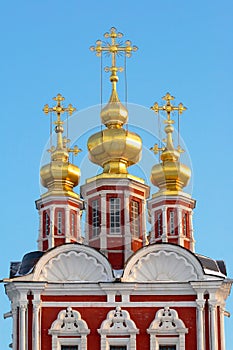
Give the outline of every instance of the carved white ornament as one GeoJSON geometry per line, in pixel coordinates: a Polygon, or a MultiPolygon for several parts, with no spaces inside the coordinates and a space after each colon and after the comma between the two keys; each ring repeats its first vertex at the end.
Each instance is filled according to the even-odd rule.
{"type": "Polygon", "coordinates": [[[73,281],[85,282],[94,281],[108,281],[108,275],[104,268],[104,266],[98,262],[96,258],[89,256],[84,252],[80,252],[70,251],[71,252],[62,253],[55,257],[50,260],[42,269],[39,278],[40,281],[68,281],[66,282],[73,281]]]}
{"type": "Polygon", "coordinates": [[[87,325],[85,321],[81,319],[81,315],[78,311],[74,310],[70,307],[66,309],[59,312],[57,319],[53,322],[51,327],[49,330],[49,334],[52,335],[52,350],[60,350],[62,345],[77,345],[82,350],[87,350],[87,336],[90,332],[87,325]]]}
{"type": "Polygon", "coordinates": [[[98,329],[99,334],[101,334],[101,350],[105,350],[110,348],[110,345],[120,346],[127,346],[127,350],[136,350],[136,336],[139,332],[133,320],[130,319],[130,315],[128,311],[124,310],[123,311],[118,305],[115,310],[112,310],[108,312],[106,320],[103,321],[100,329],[98,329]]]}
{"type": "Polygon", "coordinates": [[[107,315],[107,320],[103,321],[101,327],[98,331],[99,333],[104,334],[102,333],[114,335],[115,334],[129,334],[129,332],[138,333],[138,330],[134,322],[130,318],[129,312],[125,310],[121,310],[121,309],[118,305],[115,310],[111,310],[107,315]]]}
{"type": "Polygon", "coordinates": [[[179,317],[177,311],[168,307],[164,307],[164,308],[157,311],[155,318],[152,322],[149,328],[146,332],[150,334],[150,348],[152,349],[159,350],[159,345],[177,345],[178,350],[185,350],[185,333],[188,333],[188,329],[186,328],[184,323],[179,317]],[[168,337],[172,335],[177,337],[168,337]],[[159,335],[159,337],[156,336],[159,335]]]}
{"type": "Polygon", "coordinates": [[[81,319],[81,315],[78,311],[74,310],[73,311],[71,307],[69,307],[65,310],[60,311],[57,317],[57,320],[54,321],[49,331],[49,334],[72,335],[83,334],[89,334],[90,332],[85,321],[81,319]]]}
{"type": "Polygon", "coordinates": [[[152,322],[148,331],[150,334],[152,330],[153,331],[159,334],[164,333],[168,334],[171,333],[181,333],[179,332],[187,333],[187,330],[185,326],[183,320],[179,319],[177,311],[168,307],[164,307],[164,309],[162,309],[158,310],[155,316],[155,318],[152,322]]]}
{"type": "Polygon", "coordinates": [[[137,262],[132,268],[125,280],[132,282],[136,281],[140,282],[167,281],[182,282],[193,281],[197,280],[197,274],[194,269],[193,265],[183,257],[174,252],[168,251],[158,251],[156,252],[152,252],[140,258],[137,262]]]}

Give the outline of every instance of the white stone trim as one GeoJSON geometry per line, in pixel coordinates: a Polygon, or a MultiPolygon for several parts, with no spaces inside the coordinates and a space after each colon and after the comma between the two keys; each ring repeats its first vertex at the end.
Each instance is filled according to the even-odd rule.
{"type": "MultiPolygon", "coordinates": [[[[175,302],[170,302],[166,303],[162,302],[118,302],[119,306],[124,307],[130,308],[143,307],[149,308],[154,307],[162,307],[167,304],[168,305],[170,305],[174,307],[196,307],[196,302],[177,302],[173,301],[175,302]]],[[[113,307],[117,304],[112,300],[115,300],[115,294],[109,294],[109,303],[108,300],[106,305],[106,302],[72,302],[72,305],[76,307],[93,307],[93,308],[97,307],[104,308],[109,307],[113,307]]],[[[42,302],[42,307],[59,307],[57,306],[63,307],[67,305],[67,302],[42,302]]]]}
{"type": "Polygon", "coordinates": [[[102,323],[100,329],[98,329],[98,332],[101,336],[101,350],[109,350],[110,345],[127,345],[127,350],[136,350],[136,336],[139,332],[133,320],[131,320],[129,312],[125,310],[122,310],[119,304],[116,308],[108,312],[106,319],[102,323]],[[115,338],[112,337],[115,336],[115,338]]]}
{"type": "MultiPolygon", "coordinates": [[[[33,275],[33,281],[43,280],[47,280],[44,274],[45,268],[48,269],[52,262],[58,261],[57,262],[59,266],[59,259],[62,260],[63,258],[63,263],[69,264],[69,256],[75,257],[78,259],[79,257],[83,259],[87,264],[87,269],[92,261],[92,265],[98,267],[102,272],[102,278],[101,280],[100,275],[93,278],[93,282],[100,278],[99,282],[100,281],[113,281],[112,269],[107,259],[97,251],[95,249],[79,244],[70,244],[59,246],[48,252],[43,255],[38,262],[35,268],[33,275]]],[[[78,266],[83,269],[84,268],[79,265],[75,267],[74,272],[77,271],[78,266]]],[[[66,275],[65,282],[69,281],[68,280],[66,275]]],[[[86,282],[84,281],[78,281],[81,282],[86,282]]],[[[59,277],[57,280],[59,281],[59,277]]],[[[52,269],[51,272],[52,275],[52,269]]]]}
{"type": "Polygon", "coordinates": [[[181,350],[185,350],[185,334],[188,333],[188,329],[185,326],[184,322],[180,319],[179,319],[177,311],[168,307],[164,307],[164,308],[157,311],[155,317],[150,326],[147,330],[147,333],[150,334],[150,350],[159,350],[159,345],[163,345],[167,344],[172,345],[177,345],[177,349],[181,350]],[[159,335],[159,337],[156,336],[159,335]]]}
{"type": "Polygon", "coordinates": [[[203,271],[202,266],[198,259],[189,251],[179,246],[170,244],[154,244],[145,247],[137,251],[129,260],[125,268],[124,273],[122,279],[123,282],[147,282],[152,281],[152,277],[153,277],[153,281],[160,281],[159,274],[166,273],[169,275],[170,273],[166,260],[166,264],[161,264],[160,269],[162,271],[157,271],[158,267],[153,264],[154,268],[154,272],[151,269],[150,259],[156,259],[156,262],[160,263],[160,255],[161,259],[165,255],[169,258],[173,265],[172,261],[179,263],[180,268],[176,274],[178,279],[174,279],[176,276],[167,279],[167,281],[194,281],[199,279],[203,280],[205,276],[203,271]],[[146,268],[148,271],[148,278],[144,277],[146,268]],[[187,278],[187,267],[189,270],[189,278],[187,278]],[[140,276],[140,270],[143,270],[142,276],[140,276]],[[152,276],[150,275],[154,273],[154,275],[152,276]]]}
{"type": "Polygon", "coordinates": [[[56,320],[52,323],[51,327],[48,332],[52,337],[52,350],[61,350],[61,345],[79,345],[81,350],[87,350],[87,335],[91,332],[88,328],[87,323],[82,319],[80,314],[78,311],[74,310],[70,307],[68,307],[64,310],[60,311],[58,315],[56,320]]]}

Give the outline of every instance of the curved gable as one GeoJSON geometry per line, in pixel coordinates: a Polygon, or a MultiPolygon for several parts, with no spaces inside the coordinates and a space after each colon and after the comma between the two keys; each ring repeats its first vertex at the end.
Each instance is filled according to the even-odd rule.
{"type": "Polygon", "coordinates": [[[143,248],[134,254],[129,260],[126,265],[122,280],[126,282],[152,282],[159,281],[182,282],[194,281],[205,278],[201,264],[195,256],[187,250],[179,246],[168,244],[154,244],[143,248]]]}
{"type": "Polygon", "coordinates": [[[40,259],[35,268],[33,275],[33,280],[37,281],[60,282],[97,282],[112,281],[113,279],[111,266],[105,257],[97,251],[87,246],[74,244],[69,244],[67,245],[60,246],[48,252],[40,259]]]}

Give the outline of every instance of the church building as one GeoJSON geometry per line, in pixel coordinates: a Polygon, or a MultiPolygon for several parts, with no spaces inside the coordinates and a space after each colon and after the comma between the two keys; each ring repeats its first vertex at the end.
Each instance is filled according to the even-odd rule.
{"type": "Polygon", "coordinates": [[[225,350],[224,318],[226,314],[225,305],[232,283],[227,277],[225,263],[196,253],[192,219],[196,201],[184,190],[191,177],[191,169],[180,161],[181,147],[174,144],[174,114],[182,114],[186,109],[182,103],[175,104],[173,96],[168,93],[164,96],[162,105],[155,103],[151,109],[157,114],[165,113],[165,139],[161,145],[154,145],[152,150],[160,156],[160,163],[151,166],[150,182],[159,189],[150,195],[150,184],[130,173],[129,168],[140,160],[142,149],[142,137],[127,128],[128,109],[119,99],[117,90],[118,72],[123,69],[116,65],[119,53],[129,58],[137,49],[129,40],[122,42],[122,34],[112,27],[104,36],[104,41],[98,40],[91,50],[101,57],[106,52],[111,58],[111,66],[105,69],[110,75],[111,92],[109,101],[102,109],[100,115],[102,126],[100,131],[90,136],[87,142],[89,160],[102,168],[102,173],[85,180],[78,194],[74,189],[80,182],[81,170],[70,161],[70,154],[79,154],[78,147],[69,148],[67,140],[64,136],[64,113],[71,115],[76,109],[71,105],[65,107],[64,97],[59,94],[55,97],[53,107],[46,105],[43,110],[46,114],[52,113],[55,117],[56,144],[49,149],[51,161],[40,169],[41,181],[46,190],[36,202],[40,220],[38,250],[25,255],[21,262],[12,262],[10,266],[10,277],[4,279],[6,293],[10,301],[13,330],[12,350],[225,350]],[[85,233],[81,228],[82,212],[85,212],[85,233]],[[150,229],[149,235],[147,231],[148,224],[150,229]]]}

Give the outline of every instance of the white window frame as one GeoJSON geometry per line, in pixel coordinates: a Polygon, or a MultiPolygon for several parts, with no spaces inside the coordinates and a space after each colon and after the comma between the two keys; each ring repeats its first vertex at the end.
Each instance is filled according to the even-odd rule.
{"type": "Polygon", "coordinates": [[[49,236],[50,232],[50,226],[51,228],[50,221],[50,217],[47,211],[45,211],[45,235],[48,236],[49,236]]]}
{"type": "Polygon", "coordinates": [[[121,230],[121,198],[117,197],[110,197],[109,202],[109,209],[110,221],[109,219],[110,227],[110,233],[113,234],[120,234],[121,230]]]}
{"type": "Polygon", "coordinates": [[[165,338],[160,337],[162,338],[156,338],[156,341],[155,350],[159,350],[160,345],[166,346],[166,345],[170,346],[174,346],[174,345],[176,346],[176,350],[179,350],[179,339],[174,337],[170,338],[172,337],[167,338],[163,337],[165,338]]]}
{"type": "Polygon", "coordinates": [[[169,221],[170,235],[174,235],[175,233],[175,213],[172,209],[169,214],[169,221]]]}
{"type": "Polygon", "coordinates": [[[92,201],[92,237],[97,237],[99,235],[100,231],[100,227],[99,212],[99,202],[97,199],[92,201]]]}
{"type": "Polygon", "coordinates": [[[188,226],[187,223],[188,225],[188,215],[185,211],[185,213],[183,213],[183,235],[186,236],[187,236],[188,231],[187,233],[188,226]]]}
{"type": "Polygon", "coordinates": [[[157,222],[158,232],[158,236],[159,238],[162,234],[162,212],[160,211],[158,212],[157,213],[157,222]]]}
{"type": "Polygon", "coordinates": [[[57,235],[62,235],[63,232],[62,231],[63,221],[62,223],[63,219],[63,212],[60,210],[58,210],[57,213],[57,235]]]}
{"type": "Polygon", "coordinates": [[[176,345],[176,350],[185,350],[185,334],[188,333],[188,329],[186,328],[184,323],[179,317],[177,311],[166,306],[166,307],[157,311],[155,317],[150,326],[147,330],[147,333],[150,334],[150,350],[159,350],[159,345],[176,345]],[[169,311],[169,316],[167,315],[169,311]]]}
{"type": "Polygon", "coordinates": [[[115,309],[108,312],[106,319],[102,322],[101,327],[98,332],[101,336],[101,350],[110,350],[110,345],[127,346],[127,350],[136,350],[136,336],[139,332],[133,320],[131,320],[129,312],[125,310],[121,310],[121,309],[118,305],[115,309]]]}
{"type": "Polygon", "coordinates": [[[61,350],[61,345],[77,345],[79,350],[87,350],[87,336],[90,332],[86,323],[81,317],[80,313],[78,311],[74,310],[70,307],[59,312],[56,320],[52,323],[51,327],[48,332],[52,337],[52,350],[61,350]],[[73,313],[73,318],[72,322],[69,322],[69,326],[63,326],[65,321],[65,314],[66,316],[68,311],[73,313]],[[75,327],[74,329],[74,325],[76,325],[75,327]]]}
{"type": "Polygon", "coordinates": [[[70,346],[74,345],[78,346],[78,350],[81,350],[81,339],[75,338],[54,338],[52,344],[52,350],[61,350],[61,346],[64,345],[70,346]]]}
{"type": "MultiPolygon", "coordinates": [[[[105,347],[106,350],[110,350],[110,346],[126,346],[126,350],[131,350],[131,346],[130,348],[131,343],[129,338],[106,338],[106,342],[105,347]]],[[[102,347],[101,348],[102,350],[102,347]]]]}
{"type": "Polygon", "coordinates": [[[131,205],[131,232],[133,237],[135,238],[139,238],[140,236],[140,225],[139,208],[139,203],[138,201],[132,200],[131,205]]]}
{"type": "Polygon", "coordinates": [[[71,235],[74,236],[75,236],[75,225],[76,227],[75,222],[75,213],[72,212],[71,215],[71,235]]]}

